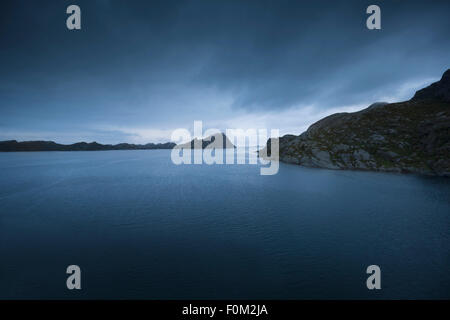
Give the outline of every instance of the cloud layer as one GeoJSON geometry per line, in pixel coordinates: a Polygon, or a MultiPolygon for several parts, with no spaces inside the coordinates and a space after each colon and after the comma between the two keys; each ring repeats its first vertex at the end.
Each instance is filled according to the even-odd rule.
{"type": "Polygon", "coordinates": [[[439,78],[449,66],[450,38],[450,3],[446,1],[378,1],[382,14],[382,30],[369,31],[365,26],[367,3],[359,1],[188,1],[76,1],[82,11],[82,31],[68,31],[65,26],[65,9],[72,1],[6,1],[0,12],[0,102],[0,139],[38,137],[66,142],[88,139],[106,143],[162,141],[171,129],[192,126],[194,120],[202,120],[209,126],[222,128],[226,126],[246,127],[275,126],[283,132],[299,133],[321,116],[335,111],[359,109],[375,101],[396,101],[410,98],[415,90],[439,78]]]}

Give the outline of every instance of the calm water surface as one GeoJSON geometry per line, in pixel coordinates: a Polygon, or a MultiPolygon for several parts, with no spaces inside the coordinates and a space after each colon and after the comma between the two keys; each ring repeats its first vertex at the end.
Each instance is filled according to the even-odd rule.
{"type": "Polygon", "coordinates": [[[0,153],[0,298],[142,298],[146,299],[263,298],[272,299],[329,298],[397,298],[401,299],[450,298],[450,179],[430,178],[408,175],[310,169],[281,163],[279,174],[272,176],[261,176],[257,165],[189,165],[176,166],[171,163],[169,150],[142,151],[0,153]],[[382,291],[369,291],[366,287],[366,267],[372,264],[380,265],[382,273],[382,291]],[[82,291],[66,290],[66,266],[78,264],[82,270],[82,291]]]}

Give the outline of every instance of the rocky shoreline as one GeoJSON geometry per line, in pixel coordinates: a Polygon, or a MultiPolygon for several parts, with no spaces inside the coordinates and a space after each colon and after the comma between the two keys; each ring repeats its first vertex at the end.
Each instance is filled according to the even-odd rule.
{"type": "MultiPolygon", "coordinates": [[[[311,125],[307,131],[298,136],[288,135],[279,138],[280,156],[280,161],[311,167],[334,169],[343,169],[411,173],[442,176],[450,176],[450,69],[444,73],[441,80],[417,92],[411,100],[398,103],[375,103],[362,111],[351,113],[339,113],[331,115],[311,125]]],[[[270,153],[270,140],[262,151],[270,153]]]]}

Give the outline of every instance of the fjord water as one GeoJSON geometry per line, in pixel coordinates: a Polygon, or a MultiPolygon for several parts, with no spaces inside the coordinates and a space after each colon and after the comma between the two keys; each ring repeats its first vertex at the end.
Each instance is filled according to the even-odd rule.
{"type": "Polygon", "coordinates": [[[450,298],[450,179],[394,174],[310,169],[281,163],[278,175],[260,176],[259,165],[175,165],[171,163],[169,150],[132,151],[0,153],[0,298],[15,299],[80,298],[199,299],[210,298],[241,299],[301,299],[305,298],[406,299],[450,298]],[[82,272],[82,289],[70,291],[66,288],[66,267],[73,264],[80,265],[82,272]],[[373,264],[381,267],[381,290],[367,290],[366,285],[366,267],[373,264]]]}

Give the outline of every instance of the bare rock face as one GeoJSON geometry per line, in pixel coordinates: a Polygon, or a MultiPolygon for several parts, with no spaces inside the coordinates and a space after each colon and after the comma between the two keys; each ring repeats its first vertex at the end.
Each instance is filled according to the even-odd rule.
{"type": "MultiPolygon", "coordinates": [[[[280,154],[280,161],[306,166],[333,169],[347,169],[402,172],[410,172],[434,175],[450,176],[450,70],[447,70],[441,80],[417,92],[413,99],[405,102],[388,104],[384,103],[376,103],[361,111],[352,113],[337,113],[320,120],[309,127],[307,131],[298,136],[288,135],[279,138],[280,154]]],[[[266,146],[270,154],[270,140],[266,146]]]]}

